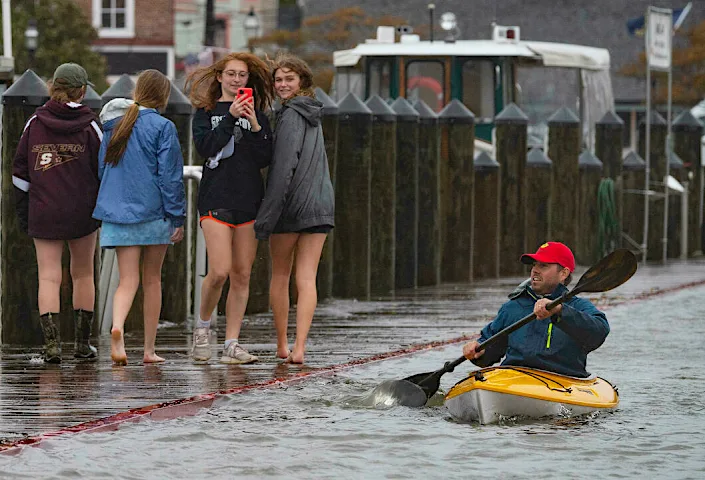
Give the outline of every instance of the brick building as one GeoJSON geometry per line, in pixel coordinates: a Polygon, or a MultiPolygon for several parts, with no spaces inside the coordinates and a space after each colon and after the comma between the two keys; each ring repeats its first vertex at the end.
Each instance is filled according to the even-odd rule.
{"type": "Polygon", "coordinates": [[[174,0],[73,0],[80,6],[99,33],[99,38],[92,47],[106,57],[108,66],[107,75],[108,82],[112,83],[118,76],[125,73],[134,74],[147,68],[155,68],[173,79],[175,72],[174,49],[174,0]]]}

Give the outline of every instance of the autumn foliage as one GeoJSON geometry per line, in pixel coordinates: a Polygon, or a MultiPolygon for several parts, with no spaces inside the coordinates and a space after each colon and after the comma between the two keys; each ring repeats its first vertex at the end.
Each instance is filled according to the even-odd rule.
{"type": "Polygon", "coordinates": [[[302,57],[313,68],[315,84],[328,91],[333,77],[333,51],[353,48],[358,44],[376,36],[376,27],[382,25],[396,26],[408,23],[404,18],[392,16],[372,17],[367,15],[363,9],[359,7],[341,8],[331,13],[307,18],[300,29],[295,31],[278,30],[264,36],[250,40],[250,45],[258,48],[272,57],[280,50],[284,50],[302,57]]]}

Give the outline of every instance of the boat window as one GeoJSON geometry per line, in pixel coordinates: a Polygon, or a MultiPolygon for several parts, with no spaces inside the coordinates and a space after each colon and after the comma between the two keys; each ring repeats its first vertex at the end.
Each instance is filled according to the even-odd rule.
{"type": "Polygon", "coordinates": [[[443,89],[444,81],[444,70],[443,63],[439,61],[412,61],[406,64],[406,99],[412,103],[422,99],[434,112],[439,112],[444,106],[444,93],[443,89]]]}
{"type": "Polygon", "coordinates": [[[369,98],[376,94],[385,100],[389,100],[391,97],[391,61],[384,59],[386,60],[374,60],[370,61],[368,74],[369,82],[369,98]]]}
{"type": "Polygon", "coordinates": [[[547,119],[563,106],[569,107],[580,119],[580,93],[579,74],[576,69],[568,68],[520,66],[516,71],[517,90],[521,92],[518,96],[518,105],[529,118],[528,135],[529,146],[540,146],[544,144],[548,132],[547,119]]]}
{"type": "Polygon", "coordinates": [[[352,92],[362,100],[364,93],[364,80],[363,75],[357,67],[338,67],[332,82],[330,97],[337,102],[343,99],[348,93],[352,92]]]}
{"type": "Polygon", "coordinates": [[[489,60],[470,60],[463,63],[462,74],[462,101],[475,115],[477,121],[485,123],[492,122],[495,115],[495,70],[493,61],[489,60]]]}

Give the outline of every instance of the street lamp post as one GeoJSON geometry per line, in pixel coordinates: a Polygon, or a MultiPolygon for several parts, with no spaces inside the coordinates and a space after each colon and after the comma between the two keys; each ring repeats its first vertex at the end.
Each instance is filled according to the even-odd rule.
{"type": "Polygon", "coordinates": [[[38,39],[39,33],[37,27],[37,23],[35,19],[31,18],[28,22],[27,27],[25,31],[25,46],[29,54],[29,67],[32,68],[34,64],[35,53],[38,47],[38,39]]]}
{"type": "Polygon", "coordinates": [[[250,44],[250,40],[259,36],[260,23],[258,18],[254,10],[254,7],[251,7],[249,12],[246,16],[244,22],[244,28],[248,45],[250,52],[254,52],[254,47],[250,44]]]}

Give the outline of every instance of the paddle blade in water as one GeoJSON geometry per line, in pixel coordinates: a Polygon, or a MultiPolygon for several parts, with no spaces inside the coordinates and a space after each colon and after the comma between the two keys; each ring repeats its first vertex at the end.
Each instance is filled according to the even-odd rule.
{"type": "Polygon", "coordinates": [[[621,285],[631,278],[637,270],[637,260],[634,254],[630,251],[626,249],[617,249],[605,257],[587,271],[580,279],[574,290],[575,293],[582,292],[603,292],[608,291],[621,285]]]}
{"type": "Polygon", "coordinates": [[[379,385],[369,394],[365,398],[365,404],[369,406],[382,407],[389,407],[397,405],[412,407],[421,407],[426,404],[427,398],[425,391],[417,385],[405,380],[392,380],[383,382],[379,385]]]}

